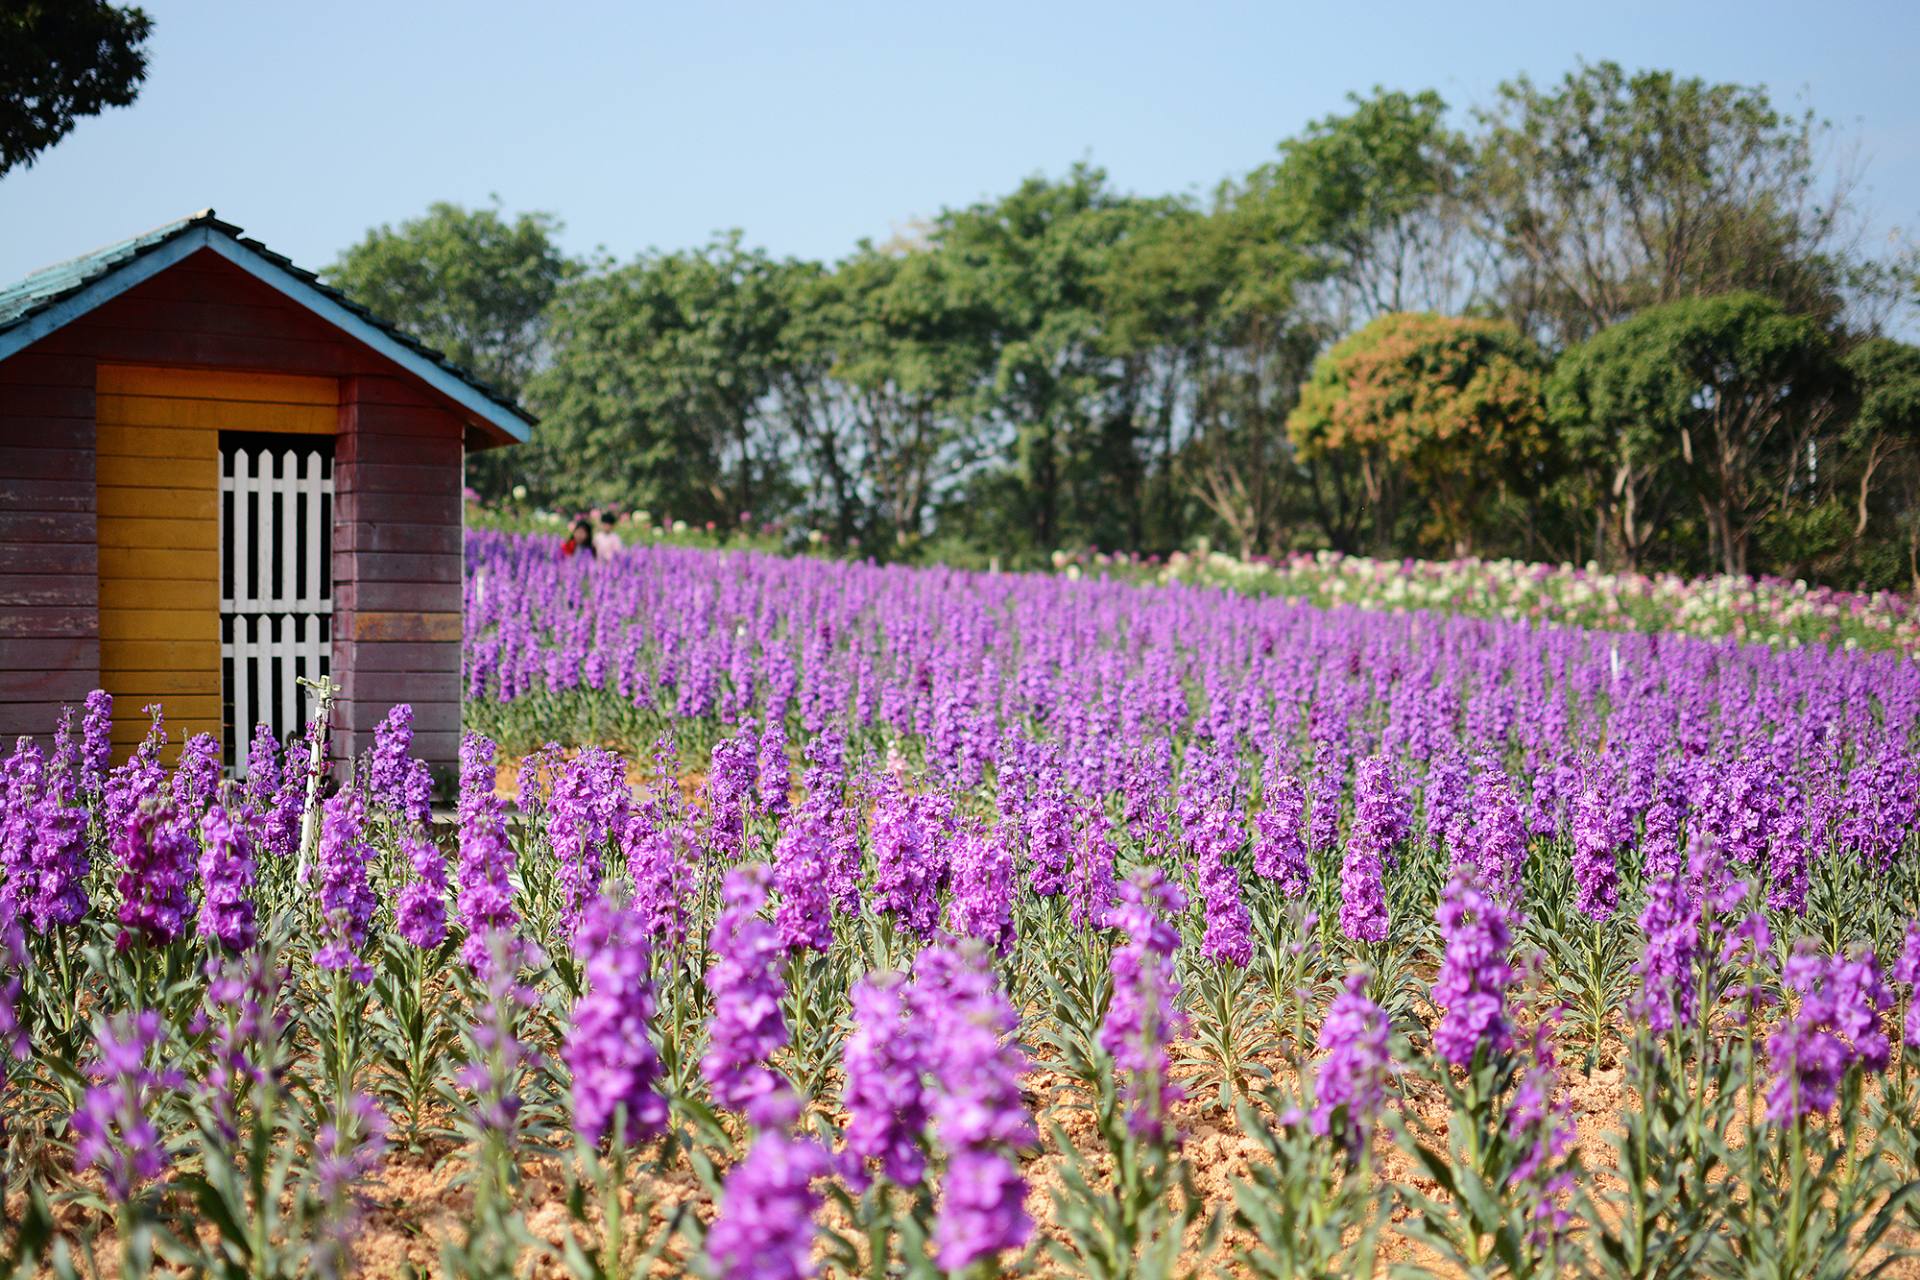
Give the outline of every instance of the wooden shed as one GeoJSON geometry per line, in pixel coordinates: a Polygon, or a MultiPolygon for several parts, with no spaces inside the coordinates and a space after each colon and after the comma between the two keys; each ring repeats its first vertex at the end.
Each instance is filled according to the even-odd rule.
{"type": "Polygon", "coordinates": [[[58,709],[100,686],[115,695],[115,748],[123,756],[145,731],[144,704],[163,705],[175,748],[190,733],[214,732],[239,770],[253,722],[269,723],[283,739],[305,713],[294,677],[330,674],[342,692],[334,715],[336,753],[358,752],[394,701],[414,705],[417,754],[439,766],[456,762],[460,726],[464,452],[526,440],[532,421],[516,404],[206,211],[0,288],[0,741],[51,731],[58,709]]]}

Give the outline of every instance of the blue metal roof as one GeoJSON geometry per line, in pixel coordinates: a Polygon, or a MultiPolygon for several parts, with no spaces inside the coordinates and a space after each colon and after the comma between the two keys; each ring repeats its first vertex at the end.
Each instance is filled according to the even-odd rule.
{"type": "Polygon", "coordinates": [[[11,285],[0,287],[0,361],[201,248],[210,249],[357,338],[439,390],[515,440],[526,441],[535,419],[508,397],[426,345],[383,320],[258,241],[242,237],[240,227],[221,221],[208,209],[73,259],[44,268],[11,285]]]}

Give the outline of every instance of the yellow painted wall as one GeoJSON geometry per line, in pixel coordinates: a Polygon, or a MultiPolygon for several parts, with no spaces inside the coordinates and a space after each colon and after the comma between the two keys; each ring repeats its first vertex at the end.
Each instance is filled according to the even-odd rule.
{"type": "Polygon", "coordinates": [[[233,431],[332,434],[338,430],[339,381],[329,378],[101,364],[96,381],[96,456],[102,687],[115,698],[115,758],[124,759],[146,731],[144,705],[157,701],[164,707],[171,743],[169,760],[193,733],[221,733],[219,486],[218,432],[233,431]]]}

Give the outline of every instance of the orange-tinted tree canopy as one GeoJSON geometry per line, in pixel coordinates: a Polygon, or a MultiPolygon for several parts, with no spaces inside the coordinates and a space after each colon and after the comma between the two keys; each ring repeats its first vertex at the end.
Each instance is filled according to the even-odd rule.
{"type": "Polygon", "coordinates": [[[1378,318],[1320,355],[1288,421],[1289,437],[1305,459],[1343,455],[1358,465],[1370,500],[1389,516],[1402,483],[1433,496],[1434,504],[1421,535],[1464,550],[1492,486],[1507,487],[1525,465],[1545,451],[1542,379],[1546,359],[1535,344],[1511,326],[1494,320],[1396,312],[1378,318]]]}

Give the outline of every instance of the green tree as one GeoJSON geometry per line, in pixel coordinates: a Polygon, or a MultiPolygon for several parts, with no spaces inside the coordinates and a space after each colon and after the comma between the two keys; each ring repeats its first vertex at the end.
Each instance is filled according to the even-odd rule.
{"type": "Polygon", "coordinates": [[[1095,406],[1108,361],[1100,346],[1101,298],[1097,285],[1114,245],[1131,222],[1128,202],[1108,189],[1104,172],[1079,164],[1061,182],[1032,177],[1003,199],[943,213],[934,223],[933,240],[954,266],[957,286],[991,307],[993,363],[986,413],[1009,437],[1018,487],[1015,509],[1007,514],[1003,532],[1032,550],[1047,551],[1103,519],[1096,482],[1111,456],[1098,432],[1095,406]]]}
{"type": "Polygon", "coordinates": [[[646,254],[627,266],[589,274],[562,287],[549,311],[554,359],[531,380],[528,397],[543,416],[540,435],[545,494],[559,500],[643,504],[660,516],[721,523],[778,512],[792,495],[785,444],[773,396],[792,294],[784,267],[731,232],[698,250],[646,254]]]}
{"type": "Polygon", "coordinates": [[[1353,95],[1349,112],[1313,121],[1300,136],[1280,143],[1280,159],[1221,189],[1204,229],[1215,251],[1191,250],[1188,260],[1213,272],[1218,294],[1194,388],[1195,430],[1184,468],[1202,502],[1244,551],[1273,549],[1288,528],[1317,523],[1329,544],[1348,552],[1392,539],[1391,513],[1368,496],[1369,477],[1361,455],[1352,450],[1292,450],[1285,425],[1311,361],[1327,340],[1379,316],[1416,308],[1447,309],[1466,302],[1471,285],[1458,189],[1470,148],[1446,122],[1447,104],[1433,91],[1411,94],[1377,88],[1368,96],[1353,95]]]}
{"type": "Polygon", "coordinates": [[[974,431],[983,388],[993,372],[992,307],[977,293],[978,280],[940,246],[911,247],[890,253],[865,245],[834,271],[838,290],[832,375],[845,397],[862,486],[872,505],[875,525],[900,550],[908,550],[925,534],[926,514],[981,448],[974,431]]]}
{"type": "Polygon", "coordinates": [[[1510,326],[1489,320],[1400,312],[1381,317],[1322,354],[1287,423],[1294,442],[1305,457],[1344,454],[1355,459],[1380,529],[1391,530],[1402,502],[1417,494],[1427,515],[1416,531],[1425,544],[1469,555],[1499,497],[1532,487],[1533,467],[1546,452],[1540,387],[1544,359],[1532,342],[1510,326]]]}
{"type": "Polygon", "coordinates": [[[1709,536],[1708,555],[1728,574],[1746,573],[1756,524],[1788,510],[1809,485],[1820,432],[1834,421],[1842,379],[1828,337],[1817,319],[1788,313],[1779,303],[1755,293],[1668,302],[1603,331],[1562,355],[1548,383],[1548,411],[1590,473],[1589,492],[1627,565],[1636,565],[1676,497],[1697,501],[1709,536]]]}
{"type": "MultiPolygon", "coordinates": [[[[561,284],[579,269],[554,243],[561,224],[548,213],[523,213],[509,220],[496,209],[469,209],[441,201],[417,219],[373,229],[325,270],[324,277],[379,317],[398,326],[511,397],[523,397],[530,378],[546,356],[547,329],[545,313],[561,284]]],[[[469,459],[468,482],[487,497],[499,497],[527,474],[531,460],[523,449],[479,453],[469,459]]]]}
{"type": "Polygon", "coordinates": [[[532,212],[507,220],[497,208],[470,209],[440,201],[419,218],[375,228],[324,271],[324,277],[384,320],[396,324],[509,395],[520,395],[541,359],[545,342],[544,312],[561,284],[579,269],[554,243],[562,225],[551,214],[532,212]]]}
{"type": "Polygon", "coordinates": [[[79,119],[133,103],[146,74],[148,61],[145,45],[153,27],[150,17],[139,7],[113,5],[102,0],[25,0],[0,7],[0,176],[17,167],[29,167],[40,154],[67,136],[79,119]]]}
{"type": "Polygon", "coordinates": [[[831,374],[847,312],[838,275],[817,263],[795,261],[784,264],[778,275],[783,321],[776,358],[771,362],[772,396],[778,428],[790,437],[805,474],[796,486],[799,491],[797,519],[831,532],[840,546],[867,534],[869,503],[863,491],[849,401],[831,374]]]}
{"type": "Polygon", "coordinates": [[[1155,209],[1121,242],[1104,281],[1107,348],[1122,361],[1109,401],[1142,418],[1133,435],[1147,445],[1135,490],[1157,475],[1162,496],[1153,509],[1162,539],[1177,544],[1205,518],[1245,555],[1273,549],[1305,498],[1302,475],[1290,453],[1283,423],[1321,335],[1297,308],[1296,287],[1314,272],[1314,263],[1289,240],[1274,234],[1268,207],[1240,186],[1226,186],[1206,213],[1178,205],[1155,209]]]}
{"type": "Polygon", "coordinates": [[[1856,344],[1843,358],[1856,406],[1838,435],[1837,459],[1850,471],[1853,514],[1851,546],[1857,547],[1867,539],[1878,498],[1893,498],[1887,517],[1905,554],[1905,576],[1912,589],[1920,593],[1920,347],[1877,336],[1856,344]]]}
{"type": "Polygon", "coordinates": [[[1272,242],[1304,252],[1313,262],[1312,276],[1328,283],[1334,303],[1329,320],[1340,331],[1379,315],[1416,309],[1449,310],[1465,300],[1463,224],[1459,209],[1460,185],[1472,151],[1466,139],[1446,123],[1447,103],[1433,90],[1413,94],[1376,88],[1370,96],[1349,95],[1352,111],[1311,122],[1301,136],[1280,143],[1281,159],[1250,174],[1237,201],[1243,216],[1262,218],[1272,242]]]}
{"type": "Polygon", "coordinates": [[[1092,545],[1167,550],[1184,542],[1193,487],[1180,468],[1192,425],[1191,392],[1209,350],[1228,279],[1208,217],[1181,200],[1133,201],[1115,212],[1112,240],[1092,284],[1098,318],[1093,347],[1099,357],[1086,408],[1088,472],[1076,489],[1088,517],[1078,532],[1092,545]]]}
{"type": "Polygon", "coordinates": [[[1819,191],[1816,150],[1819,128],[1810,116],[1783,116],[1763,88],[1713,83],[1664,71],[1627,72],[1611,61],[1581,66],[1544,90],[1523,76],[1500,87],[1494,106],[1478,113],[1483,128],[1469,182],[1487,244],[1501,259],[1505,311],[1519,325],[1557,346],[1578,341],[1646,307],[1692,296],[1747,290],[1775,298],[1791,310],[1831,316],[1839,307],[1843,270],[1836,258],[1835,234],[1846,212],[1845,190],[1819,191]]]}

